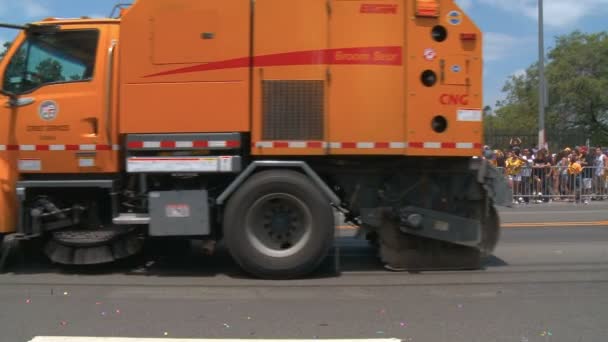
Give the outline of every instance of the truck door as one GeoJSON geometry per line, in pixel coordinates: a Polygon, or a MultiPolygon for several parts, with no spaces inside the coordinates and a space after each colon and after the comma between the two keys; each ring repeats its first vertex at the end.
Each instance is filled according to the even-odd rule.
{"type": "Polygon", "coordinates": [[[404,102],[403,49],[404,35],[403,22],[405,7],[410,1],[389,0],[380,2],[357,0],[331,0],[332,7],[329,27],[330,47],[335,54],[331,69],[331,81],[329,85],[329,134],[331,154],[403,154],[405,146],[403,106],[404,102]]]}
{"type": "Polygon", "coordinates": [[[24,33],[14,42],[18,44],[1,74],[3,94],[0,100],[0,149],[7,151],[20,173],[89,173],[112,172],[117,170],[116,134],[112,96],[112,64],[115,42],[110,38],[115,28],[111,25],[97,25],[93,27],[82,25],[63,25],[60,31],[46,34],[24,33]]]}

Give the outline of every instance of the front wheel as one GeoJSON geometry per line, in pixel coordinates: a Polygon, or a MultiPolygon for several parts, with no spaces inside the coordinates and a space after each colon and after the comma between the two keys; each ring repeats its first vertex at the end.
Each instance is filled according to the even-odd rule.
{"type": "Polygon", "coordinates": [[[333,211],[327,199],[310,180],[298,172],[287,170],[274,170],[258,173],[245,182],[229,201],[224,214],[224,237],[230,253],[237,263],[247,272],[259,278],[284,279],[301,277],[315,270],[327,254],[333,242],[334,232],[333,211]]]}

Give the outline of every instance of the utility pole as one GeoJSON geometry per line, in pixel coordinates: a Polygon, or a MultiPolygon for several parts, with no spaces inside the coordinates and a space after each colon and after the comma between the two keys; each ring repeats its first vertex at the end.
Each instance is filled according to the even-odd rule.
{"type": "Polygon", "coordinates": [[[544,38],[544,19],[543,0],[538,0],[538,8],[539,12],[538,16],[539,26],[539,123],[539,135],[538,140],[539,148],[543,148],[546,143],[545,120],[545,109],[547,106],[547,93],[545,75],[545,61],[544,38]]]}

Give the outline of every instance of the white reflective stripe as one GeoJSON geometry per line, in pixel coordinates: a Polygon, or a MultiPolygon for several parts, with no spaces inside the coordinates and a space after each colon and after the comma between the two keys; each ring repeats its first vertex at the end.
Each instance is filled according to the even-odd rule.
{"type": "Polygon", "coordinates": [[[161,142],[158,142],[146,141],[144,142],[143,143],[143,148],[160,148],[161,146],[161,142]]]}
{"type": "MultiPolygon", "coordinates": [[[[112,337],[47,337],[38,336],[28,342],[303,342],[309,340],[287,340],[253,339],[183,339],[161,338],[134,338],[112,337]]],[[[324,342],[399,342],[402,340],[396,339],[346,339],[342,340],[336,339],[331,340],[315,339],[315,341],[324,342]]]]}
{"type": "Polygon", "coordinates": [[[289,148],[307,148],[307,142],[289,142],[288,144],[289,148]]]}
{"type": "Polygon", "coordinates": [[[258,142],[257,144],[256,142],[256,147],[261,148],[271,148],[273,147],[273,143],[271,142],[258,142]]]}
{"type": "Polygon", "coordinates": [[[66,146],[64,145],[50,145],[49,148],[50,151],[62,151],[66,150],[66,146]]]}
{"type": "Polygon", "coordinates": [[[0,151],[6,151],[7,147],[6,145],[0,145],[0,151]]]}
{"type": "Polygon", "coordinates": [[[330,145],[330,148],[335,149],[340,149],[342,147],[342,143],[332,142],[328,145],[330,145]]]}
{"type": "Polygon", "coordinates": [[[82,151],[95,151],[97,149],[97,145],[79,145],[79,150],[82,151]]]}
{"type": "Polygon", "coordinates": [[[192,141],[177,141],[175,145],[177,149],[178,148],[192,148],[194,145],[192,141]]]}
{"type": "Polygon", "coordinates": [[[112,148],[113,151],[119,151],[121,150],[121,146],[119,145],[113,145],[112,148]]]}
{"type": "Polygon", "coordinates": [[[392,142],[388,144],[391,149],[398,149],[407,148],[407,143],[399,142],[392,142]]]}
{"type": "Polygon", "coordinates": [[[442,144],[438,142],[425,142],[424,144],[424,148],[431,149],[441,149],[442,144]]]}
{"type": "Polygon", "coordinates": [[[36,146],[34,145],[20,145],[20,148],[18,148],[22,151],[34,151],[36,150],[36,146]]]}
{"type": "Polygon", "coordinates": [[[227,142],[225,141],[209,141],[209,145],[208,146],[213,148],[214,147],[225,147],[227,146],[227,142]]]}
{"type": "Polygon", "coordinates": [[[360,142],[356,144],[356,148],[361,149],[374,149],[376,146],[376,144],[372,142],[360,142]]]}
{"type": "Polygon", "coordinates": [[[474,148],[474,144],[472,143],[457,143],[456,146],[457,149],[470,149],[474,148]]]}

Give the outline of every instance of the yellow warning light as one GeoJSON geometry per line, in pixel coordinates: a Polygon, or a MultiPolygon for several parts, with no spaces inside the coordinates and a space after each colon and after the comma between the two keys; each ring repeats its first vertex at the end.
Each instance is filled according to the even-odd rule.
{"type": "Polygon", "coordinates": [[[439,0],[416,0],[416,16],[421,17],[439,17],[440,13],[440,9],[439,0]]]}

